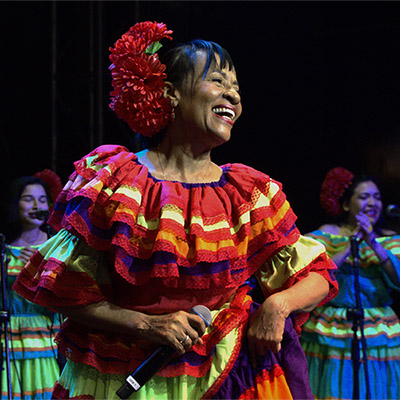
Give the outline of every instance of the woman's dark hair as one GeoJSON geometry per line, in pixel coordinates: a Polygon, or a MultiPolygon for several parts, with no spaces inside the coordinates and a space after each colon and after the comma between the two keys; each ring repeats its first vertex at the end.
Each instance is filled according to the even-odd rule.
{"type": "MultiPolygon", "coordinates": [[[[375,177],[365,174],[355,175],[351,184],[345,191],[339,201],[343,210],[343,203],[349,202],[355,191],[356,187],[360,184],[364,182],[373,182],[377,187],[380,191],[380,186],[379,182],[375,177]]],[[[380,216],[373,229],[379,233],[383,227],[384,223],[384,217],[382,212],[380,216]]],[[[345,223],[348,215],[345,211],[339,216],[337,218],[337,222],[340,226],[345,223]]]]}
{"type": "MultiPolygon", "coordinates": [[[[228,66],[229,70],[233,70],[234,66],[231,56],[225,49],[215,42],[198,39],[195,39],[185,43],[180,44],[164,53],[160,52],[160,60],[166,67],[165,71],[167,75],[166,81],[173,83],[176,87],[181,87],[189,77],[192,79],[191,85],[193,90],[194,82],[194,73],[197,61],[197,51],[203,51],[206,55],[206,63],[202,74],[203,80],[212,65],[218,62],[216,55],[219,55],[219,67],[222,69],[228,66]]],[[[139,135],[136,139],[134,146],[142,149],[156,146],[163,140],[165,133],[164,129],[150,138],[139,135]]]]}
{"type": "Polygon", "coordinates": [[[14,180],[11,184],[10,188],[1,205],[1,220],[0,224],[1,228],[1,232],[5,235],[7,243],[11,243],[21,235],[22,231],[22,225],[19,212],[19,202],[24,189],[29,185],[39,184],[45,189],[48,200],[51,198],[46,183],[38,177],[30,176],[24,176],[14,180]]]}
{"type": "Polygon", "coordinates": [[[171,82],[179,88],[189,76],[192,77],[192,86],[194,82],[194,73],[197,61],[197,52],[202,51],[206,54],[206,63],[202,75],[203,79],[205,78],[211,65],[218,62],[217,60],[216,53],[219,57],[219,67],[222,69],[228,66],[230,70],[235,69],[230,55],[225,49],[215,42],[198,39],[196,39],[186,43],[180,44],[159,57],[166,66],[167,81],[171,82]]]}

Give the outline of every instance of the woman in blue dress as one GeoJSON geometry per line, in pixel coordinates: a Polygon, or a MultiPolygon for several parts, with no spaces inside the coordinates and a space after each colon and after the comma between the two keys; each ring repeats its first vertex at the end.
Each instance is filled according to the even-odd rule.
{"type": "Polygon", "coordinates": [[[381,228],[382,198],[376,179],[368,176],[355,176],[349,171],[339,166],[329,171],[322,185],[321,192],[321,204],[327,215],[333,218],[333,222],[322,226],[308,235],[324,244],[328,254],[338,266],[336,276],[339,286],[339,294],[328,303],[315,309],[303,327],[302,338],[302,345],[308,360],[311,385],[314,395],[319,399],[352,399],[354,378],[351,346],[353,335],[352,320],[348,313],[349,309],[356,308],[354,262],[350,241],[352,236],[357,240],[361,307],[364,313],[364,334],[366,339],[367,359],[363,361],[362,352],[359,374],[359,398],[367,398],[364,366],[366,361],[369,380],[370,395],[372,399],[400,399],[400,322],[392,307],[391,290],[400,290],[400,236],[391,231],[381,228]]]}

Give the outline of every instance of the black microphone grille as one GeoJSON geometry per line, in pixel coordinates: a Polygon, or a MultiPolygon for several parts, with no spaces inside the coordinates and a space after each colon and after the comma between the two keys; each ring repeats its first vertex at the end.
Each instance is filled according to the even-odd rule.
{"type": "Polygon", "coordinates": [[[41,209],[34,212],[34,213],[37,219],[38,218],[40,220],[46,220],[49,215],[49,210],[43,210],[41,209]]]}
{"type": "Polygon", "coordinates": [[[210,326],[212,322],[212,316],[210,311],[206,306],[202,305],[196,305],[190,310],[194,313],[202,317],[207,326],[210,326]]]}
{"type": "Polygon", "coordinates": [[[389,217],[399,216],[400,214],[400,209],[397,205],[393,204],[389,204],[386,208],[386,215],[389,217]]]}

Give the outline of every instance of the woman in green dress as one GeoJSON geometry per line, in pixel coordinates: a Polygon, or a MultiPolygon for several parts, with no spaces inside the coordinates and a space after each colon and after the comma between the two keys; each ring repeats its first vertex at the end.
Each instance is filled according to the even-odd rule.
{"type": "MultiPolygon", "coordinates": [[[[45,308],[30,302],[19,295],[11,288],[17,276],[37,248],[48,239],[50,234],[46,229],[45,218],[49,211],[51,196],[43,179],[36,176],[25,176],[14,180],[3,206],[2,229],[6,241],[5,250],[5,270],[7,274],[7,296],[10,319],[8,326],[10,364],[7,368],[6,347],[4,332],[2,336],[3,356],[3,367],[1,377],[2,398],[7,399],[9,395],[8,382],[8,369],[11,380],[11,399],[49,399],[55,382],[58,378],[60,370],[57,361],[57,346],[54,341],[55,334],[59,331],[59,316],[45,308]]],[[[62,184],[58,177],[48,169],[37,174],[53,183],[52,189],[56,189],[62,184]]]]}

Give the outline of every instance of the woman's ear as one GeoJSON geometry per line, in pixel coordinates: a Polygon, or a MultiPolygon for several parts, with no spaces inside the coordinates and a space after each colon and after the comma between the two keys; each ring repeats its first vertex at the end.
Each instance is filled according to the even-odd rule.
{"type": "Polygon", "coordinates": [[[177,89],[172,83],[167,81],[166,83],[165,81],[164,92],[164,97],[170,99],[172,107],[175,108],[178,106],[180,97],[179,91],[177,89]]]}
{"type": "Polygon", "coordinates": [[[347,201],[345,202],[343,202],[342,207],[345,212],[348,212],[350,208],[349,206],[349,202],[347,201]]]}

